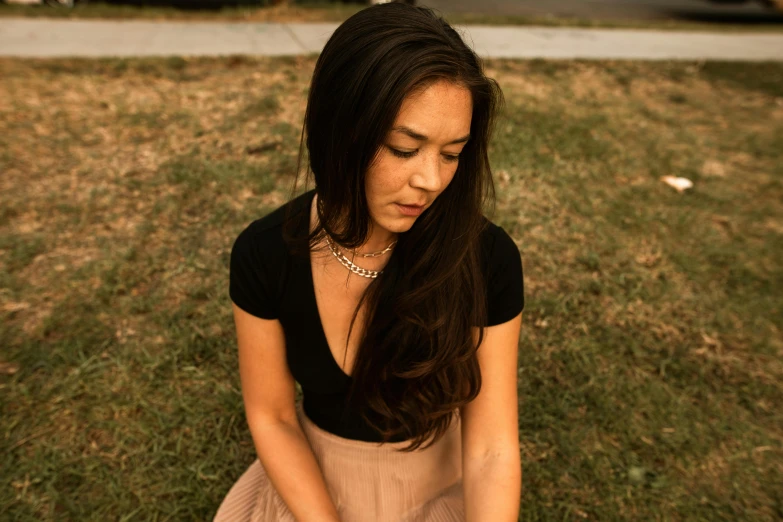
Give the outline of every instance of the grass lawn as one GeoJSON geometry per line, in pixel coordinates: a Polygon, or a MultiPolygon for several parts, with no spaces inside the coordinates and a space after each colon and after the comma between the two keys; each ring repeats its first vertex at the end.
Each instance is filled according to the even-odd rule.
{"type": "MultiPolygon", "coordinates": [[[[525,264],[527,303],[520,346],[520,436],[525,478],[521,520],[775,521],[783,518],[783,265],[783,64],[494,61],[487,66],[505,91],[507,106],[491,150],[499,196],[494,219],[517,240],[525,264]],[[658,179],[664,175],[685,176],[695,183],[691,190],[679,194],[658,179]]],[[[289,195],[312,58],[232,59],[71,60],[0,60],[0,414],[1,418],[0,519],[22,521],[151,521],[210,520],[229,487],[256,457],[243,412],[228,289],[228,258],[233,239],[249,222],[283,203],[289,195]]]]}
{"type": "MultiPolygon", "coordinates": [[[[101,19],[199,20],[271,22],[341,22],[366,6],[359,4],[349,4],[318,2],[303,2],[289,5],[256,7],[252,6],[236,7],[225,7],[220,9],[186,10],[169,7],[139,7],[128,5],[97,3],[90,2],[85,5],[76,5],[73,9],[51,7],[44,5],[14,5],[0,4],[0,17],[43,17],[101,19]]],[[[649,29],[731,32],[783,32],[783,24],[770,22],[761,24],[715,23],[675,20],[607,20],[554,16],[527,16],[499,15],[447,12],[443,16],[454,24],[501,25],[528,26],[649,29]]]]}
{"type": "Polygon", "coordinates": [[[90,2],[83,5],[77,5],[70,9],[52,7],[44,5],[15,5],[4,4],[0,5],[0,16],[49,17],[107,19],[135,19],[245,21],[268,22],[341,22],[364,7],[360,4],[314,3],[298,5],[264,6],[231,6],[215,9],[182,9],[166,6],[139,6],[90,2]]]}

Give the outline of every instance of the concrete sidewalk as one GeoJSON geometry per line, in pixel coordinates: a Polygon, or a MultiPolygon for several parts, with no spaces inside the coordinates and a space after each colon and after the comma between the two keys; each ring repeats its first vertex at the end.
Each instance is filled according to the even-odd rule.
{"type": "MultiPolygon", "coordinates": [[[[239,54],[277,56],[306,54],[319,52],[337,24],[109,21],[0,18],[0,56],[33,57],[108,57],[131,56],[214,56],[239,54]]],[[[699,60],[783,61],[783,34],[769,33],[744,34],[648,30],[555,28],[495,26],[464,26],[459,28],[468,42],[481,56],[504,58],[699,60]]]]}

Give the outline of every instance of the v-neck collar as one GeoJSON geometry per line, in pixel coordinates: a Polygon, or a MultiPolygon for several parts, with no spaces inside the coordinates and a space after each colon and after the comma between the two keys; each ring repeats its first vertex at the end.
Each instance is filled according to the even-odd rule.
{"type": "MultiPolygon", "coordinates": [[[[312,317],[313,323],[317,329],[316,333],[320,341],[318,348],[326,350],[326,355],[331,365],[341,377],[343,381],[349,381],[353,378],[345,372],[336,361],[328,343],[319,310],[314,285],[312,266],[312,252],[308,249],[308,255],[299,259],[302,271],[302,278],[304,282],[305,295],[303,296],[309,317],[312,317]]],[[[298,232],[303,233],[309,232],[310,223],[313,199],[315,195],[315,188],[304,195],[306,203],[307,213],[307,219],[302,220],[303,225],[298,232]]]]}

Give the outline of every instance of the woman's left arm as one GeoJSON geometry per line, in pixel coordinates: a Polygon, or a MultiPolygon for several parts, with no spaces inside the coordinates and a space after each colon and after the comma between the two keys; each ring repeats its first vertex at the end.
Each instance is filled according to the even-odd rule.
{"type": "MultiPolygon", "coordinates": [[[[462,454],[463,486],[466,522],[516,522],[519,516],[522,475],[518,427],[518,346],[521,323],[521,313],[514,318],[502,324],[485,328],[483,341],[477,353],[482,376],[482,386],[479,395],[472,401],[460,409],[462,428],[462,454]]],[[[477,339],[478,329],[473,336],[477,339]]]]}

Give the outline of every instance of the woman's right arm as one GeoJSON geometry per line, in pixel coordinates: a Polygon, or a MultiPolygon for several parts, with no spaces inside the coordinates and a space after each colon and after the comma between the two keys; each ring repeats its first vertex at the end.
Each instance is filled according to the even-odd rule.
{"type": "Polygon", "coordinates": [[[237,335],[241,386],[248,425],[258,457],[274,487],[298,522],[339,522],[339,516],[311,447],[298,421],[295,403],[295,382],[286,362],[285,341],[282,326],[278,320],[269,320],[256,317],[232,304],[237,335]]]}

